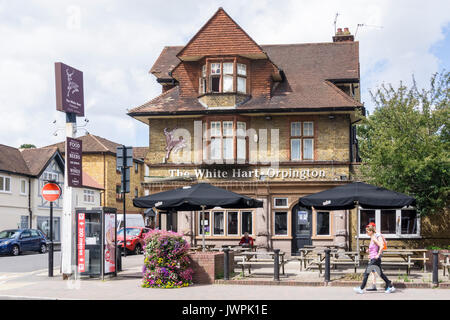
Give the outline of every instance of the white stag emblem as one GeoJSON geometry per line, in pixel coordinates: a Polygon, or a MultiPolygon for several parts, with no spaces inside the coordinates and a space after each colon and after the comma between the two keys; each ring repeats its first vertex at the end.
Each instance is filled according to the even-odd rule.
{"type": "Polygon", "coordinates": [[[173,136],[177,128],[175,127],[174,129],[170,131],[169,132],[167,128],[164,128],[164,132],[166,139],[166,146],[165,150],[167,151],[165,157],[166,162],[169,158],[171,152],[177,152],[185,147],[186,147],[186,143],[184,139],[180,135],[179,139],[175,140],[173,136]]]}
{"type": "Polygon", "coordinates": [[[71,72],[73,73],[69,73],[68,69],[66,69],[67,79],[68,83],[67,90],[67,97],[69,97],[69,94],[74,94],[75,92],[79,92],[79,85],[72,80],[72,76],[74,73],[74,71],[71,72]]]}

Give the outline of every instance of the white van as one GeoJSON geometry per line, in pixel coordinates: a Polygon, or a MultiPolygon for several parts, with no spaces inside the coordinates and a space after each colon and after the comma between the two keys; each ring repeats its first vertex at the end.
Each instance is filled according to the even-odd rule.
{"type": "MultiPolygon", "coordinates": [[[[126,227],[145,227],[144,220],[143,216],[140,214],[126,214],[126,227]]],[[[117,214],[117,230],[119,230],[123,228],[124,224],[123,218],[123,214],[117,214]]]]}

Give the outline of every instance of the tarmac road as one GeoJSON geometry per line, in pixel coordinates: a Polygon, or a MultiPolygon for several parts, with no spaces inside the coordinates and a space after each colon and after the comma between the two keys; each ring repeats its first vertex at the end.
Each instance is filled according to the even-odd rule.
{"type": "MultiPolygon", "coordinates": [[[[48,267],[48,253],[42,254],[35,252],[24,252],[17,256],[0,255],[0,273],[9,272],[19,273],[26,272],[31,272],[43,269],[48,267]]],[[[54,251],[54,267],[59,267],[60,265],[61,255],[60,251],[54,251]]]]}

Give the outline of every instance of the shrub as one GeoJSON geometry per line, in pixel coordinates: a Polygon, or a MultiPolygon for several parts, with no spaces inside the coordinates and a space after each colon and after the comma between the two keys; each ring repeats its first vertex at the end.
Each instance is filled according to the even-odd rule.
{"type": "Polygon", "coordinates": [[[169,231],[153,230],[148,233],[145,238],[144,256],[143,277],[142,287],[165,288],[179,288],[189,286],[192,282],[193,269],[189,267],[190,261],[188,255],[189,245],[182,235],[174,232],[169,231]]]}

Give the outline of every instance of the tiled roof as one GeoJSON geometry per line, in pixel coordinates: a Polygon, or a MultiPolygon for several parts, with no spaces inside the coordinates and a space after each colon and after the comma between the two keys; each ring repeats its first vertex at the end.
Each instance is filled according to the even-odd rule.
{"type": "Polygon", "coordinates": [[[30,171],[19,149],[12,147],[0,144],[0,171],[5,171],[25,175],[31,175],[30,171]]]}
{"type": "Polygon", "coordinates": [[[11,146],[0,145],[0,171],[4,171],[23,175],[34,176],[39,176],[54,156],[58,151],[57,147],[43,148],[33,148],[20,150],[11,146]]]}
{"type": "MultiPolygon", "coordinates": [[[[109,140],[105,138],[91,134],[85,134],[87,135],[75,138],[82,141],[82,153],[104,153],[102,152],[116,154],[117,147],[121,146],[123,145],[109,140]]],[[[48,147],[56,146],[63,155],[65,152],[65,141],[50,146],[48,147]]],[[[136,159],[138,157],[132,156],[136,159]]]]}
{"type": "Polygon", "coordinates": [[[47,165],[49,161],[58,150],[58,148],[54,147],[50,147],[46,148],[37,148],[23,149],[21,152],[24,159],[26,163],[29,168],[31,175],[35,176],[39,175],[42,171],[47,165]]]}
{"type": "MultiPolygon", "coordinates": [[[[362,104],[346,94],[335,86],[331,81],[338,80],[345,80],[350,81],[359,80],[359,42],[331,42],[329,43],[295,44],[279,45],[261,45],[273,63],[283,70],[286,78],[274,89],[270,98],[260,97],[254,97],[244,104],[237,107],[236,110],[277,109],[299,109],[318,110],[322,108],[330,109],[337,108],[349,108],[361,107],[362,104]]],[[[186,113],[206,110],[195,97],[190,98],[180,97],[178,85],[144,104],[129,111],[130,116],[138,116],[143,114],[172,113],[186,113]]],[[[158,74],[169,74],[168,65],[172,66],[179,62],[176,53],[183,46],[165,47],[152,70],[159,70],[158,74]],[[161,60],[165,64],[158,65],[161,60]]]]}
{"type": "Polygon", "coordinates": [[[155,75],[159,79],[172,79],[170,73],[176,66],[180,61],[175,55],[184,47],[182,46],[166,46],[161,53],[149,72],[155,75]]]}
{"type": "Polygon", "coordinates": [[[147,148],[149,147],[133,147],[133,157],[141,160],[145,159],[145,157],[149,149],[147,148]]]}
{"type": "Polygon", "coordinates": [[[91,188],[96,189],[103,190],[105,189],[90,176],[84,171],[82,171],[82,183],[83,187],[91,188]]]}

